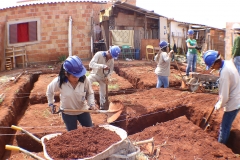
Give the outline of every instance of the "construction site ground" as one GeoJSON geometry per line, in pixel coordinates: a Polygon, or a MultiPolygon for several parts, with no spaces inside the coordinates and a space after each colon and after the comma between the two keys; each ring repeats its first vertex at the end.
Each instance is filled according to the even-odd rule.
{"type": "MultiPolygon", "coordinates": [[[[180,89],[182,79],[175,62],[171,63],[170,87],[156,89],[157,78],[155,72],[156,64],[150,61],[115,61],[115,68],[108,85],[110,101],[119,101],[124,105],[124,109],[121,115],[112,125],[122,128],[128,133],[128,138],[133,142],[148,139],[154,137],[154,148],[159,153],[151,153],[149,150],[149,144],[141,145],[141,154],[151,159],[240,159],[238,155],[240,152],[240,115],[237,116],[233,124],[229,140],[226,146],[217,142],[218,133],[223,113],[223,110],[218,111],[214,111],[209,122],[210,126],[206,131],[202,130],[199,125],[203,117],[207,117],[217,101],[218,94],[199,89],[195,92],[185,89],[180,89]]],[[[66,132],[65,126],[61,118],[58,114],[51,114],[47,103],[46,92],[47,86],[58,74],[60,68],[60,64],[52,65],[33,65],[24,69],[17,69],[10,71],[0,72],[0,95],[4,94],[0,107],[0,158],[13,160],[24,159],[33,159],[23,153],[5,150],[5,145],[9,144],[21,147],[44,158],[42,145],[27,135],[9,128],[13,124],[21,127],[40,138],[48,134],[66,132]],[[22,75],[15,81],[13,80],[20,75],[22,75]]],[[[91,114],[94,125],[106,124],[107,115],[103,114],[91,114]]],[[[92,85],[95,92],[95,96],[96,104],[99,105],[98,83],[92,85]]],[[[178,63],[181,73],[185,75],[186,64],[182,63],[178,63]]],[[[56,106],[59,106],[59,93],[55,93],[56,106]]],[[[204,72],[204,66],[198,66],[197,71],[204,72]]],[[[89,61],[84,62],[87,69],[89,61]]],[[[97,137],[100,139],[106,137],[97,137]]]]}

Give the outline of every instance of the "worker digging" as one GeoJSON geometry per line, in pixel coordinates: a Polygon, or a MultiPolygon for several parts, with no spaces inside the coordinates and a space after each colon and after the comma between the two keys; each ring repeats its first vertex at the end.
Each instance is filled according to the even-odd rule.
{"type": "Polygon", "coordinates": [[[111,75],[113,71],[114,63],[114,59],[117,59],[121,51],[121,49],[117,46],[111,46],[109,50],[107,51],[100,51],[95,54],[89,64],[89,66],[92,70],[89,76],[88,77],[91,83],[96,82],[100,83],[99,84],[100,108],[101,109],[108,109],[108,99],[106,99],[107,91],[107,85],[111,75]],[[109,70],[109,74],[108,72],[109,70]]]}
{"type": "Polygon", "coordinates": [[[76,56],[71,56],[66,59],[62,66],[58,76],[48,85],[46,94],[48,99],[48,104],[50,108],[52,113],[56,113],[56,107],[54,104],[54,92],[55,92],[60,90],[60,109],[63,110],[62,115],[62,119],[63,119],[68,131],[72,130],[77,129],[77,120],[82,124],[80,125],[87,127],[91,127],[93,124],[89,113],[85,112],[81,112],[81,108],[86,110],[90,108],[90,109],[95,110],[97,109],[95,105],[94,99],[94,95],[91,84],[88,79],[85,75],[86,74],[86,70],[82,63],[81,59],[76,56]],[[64,109],[77,110],[76,112],[67,111],[64,109]]]}

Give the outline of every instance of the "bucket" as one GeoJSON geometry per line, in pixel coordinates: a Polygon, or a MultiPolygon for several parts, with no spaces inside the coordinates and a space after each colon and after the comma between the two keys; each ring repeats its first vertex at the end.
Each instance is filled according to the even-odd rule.
{"type": "Polygon", "coordinates": [[[140,60],[140,49],[135,49],[135,58],[136,60],[140,60]]]}

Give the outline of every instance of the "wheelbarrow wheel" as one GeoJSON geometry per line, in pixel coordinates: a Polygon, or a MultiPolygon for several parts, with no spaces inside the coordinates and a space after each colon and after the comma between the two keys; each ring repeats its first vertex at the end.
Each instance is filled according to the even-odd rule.
{"type": "Polygon", "coordinates": [[[198,79],[194,78],[191,78],[188,83],[189,85],[190,90],[193,92],[195,92],[198,88],[199,86],[198,79]]]}

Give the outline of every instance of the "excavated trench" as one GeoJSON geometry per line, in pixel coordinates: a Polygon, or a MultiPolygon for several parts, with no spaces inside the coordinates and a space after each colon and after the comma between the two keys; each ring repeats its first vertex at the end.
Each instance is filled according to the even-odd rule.
{"type": "MultiPolygon", "coordinates": [[[[19,119],[21,119],[21,117],[24,113],[27,108],[28,98],[29,94],[24,94],[26,93],[30,93],[31,89],[33,88],[33,84],[37,81],[39,75],[38,74],[34,74],[30,77],[29,81],[27,81],[19,88],[17,93],[15,93],[14,98],[10,101],[12,102],[11,105],[5,107],[7,108],[6,112],[7,112],[6,116],[3,115],[1,115],[5,117],[0,121],[0,126],[6,126],[6,128],[0,128],[0,133],[4,135],[0,136],[0,157],[2,157],[4,155],[5,151],[5,145],[11,143],[10,141],[14,138],[8,135],[9,134],[14,134],[15,132],[15,131],[7,127],[16,124],[19,119]]],[[[4,110],[3,108],[2,111],[4,110]]]]}
{"type": "MultiPolygon", "coordinates": [[[[179,117],[184,115],[190,120],[194,119],[193,116],[195,116],[189,108],[184,105],[178,105],[166,110],[158,109],[143,115],[130,118],[127,118],[128,111],[124,110],[121,117],[117,121],[111,124],[121,128],[125,129],[129,135],[131,135],[142,131],[144,128],[155,125],[157,123],[165,122],[179,117]]],[[[33,88],[34,83],[37,82],[38,78],[40,74],[32,74],[30,80],[24,84],[16,95],[13,100],[13,104],[11,107],[10,105],[12,114],[10,114],[6,117],[4,122],[0,122],[0,126],[10,126],[13,124],[17,124],[17,122],[21,117],[27,108],[27,103],[29,100],[28,94],[25,98],[18,98],[18,94],[25,93],[30,93],[33,88]]],[[[16,135],[16,139],[19,147],[21,147],[29,151],[34,152],[42,152],[42,146],[37,142],[31,138],[27,135],[23,134],[16,135]]],[[[4,145],[11,143],[10,140],[13,139],[8,136],[0,136],[0,158],[4,155],[5,150],[4,145]]],[[[122,90],[111,92],[110,91],[109,96],[119,95],[124,94],[130,94],[138,92],[140,90],[132,89],[127,90],[122,90]]],[[[237,143],[232,142],[229,146],[235,153],[240,153],[240,148],[237,143]]],[[[236,131],[232,131],[230,137],[230,142],[233,138],[240,139],[238,132],[239,132],[237,129],[236,131]]],[[[2,133],[9,134],[15,132],[11,129],[6,129],[0,128],[2,133]]],[[[139,80],[135,79],[137,80],[132,81],[135,88],[137,88],[139,80]]],[[[40,138],[47,133],[39,133],[34,135],[40,138]]],[[[132,105],[131,108],[143,108],[143,106],[139,105],[132,105]]],[[[34,100],[34,104],[43,103],[43,100],[34,100]]],[[[99,97],[98,93],[95,93],[96,102],[100,103],[98,97],[99,97]]],[[[59,98],[60,97],[56,96],[55,98],[58,102],[59,98]]],[[[116,72],[119,73],[118,71],[116,68],[116,72]]],[[[192,122],[195,123],[197,122],[192,122]]]]}

